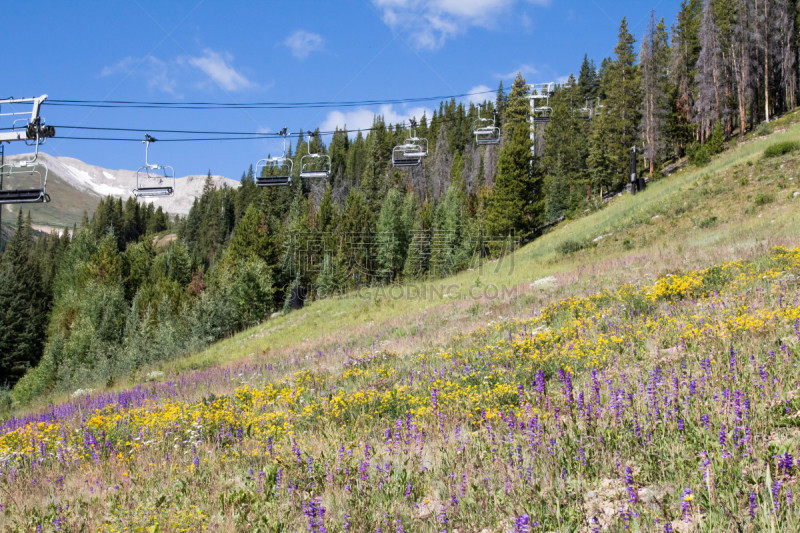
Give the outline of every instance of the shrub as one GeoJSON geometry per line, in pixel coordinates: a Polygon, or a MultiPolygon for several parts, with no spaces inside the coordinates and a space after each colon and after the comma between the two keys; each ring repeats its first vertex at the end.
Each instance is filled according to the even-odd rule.
{"type": "Polygon", "coordinates": [[[771,125],[767,122],[763,122],[755,129],[755,134],[758,136],[765,136],[771,134],[773,130],[771,125]]]}
{"type": "Polygon", "coordinates": [[[714,216],[710,216],[702,220],[698,223],[698,227],[701,228],[708,228],[716,225],[718,221],[718,217],[714,216]]]}
{"type": "Polygon", "coordinates": [[[588,239],[580,240],[567,239],[556,245],[556,251],[563,255],[571,254],[590,247],[596,246],[596,243],[588,239]]]}
{"type": "Polygon", "coordinates": [[[707,147],[698,143],[693,143],[687,147],[686,151],[689,161],[696,166],[700,167],[704,166],[710,162],[710,155],[707,147]]]}
{"type": "Polygon", "coordinates": [[[764,151],[763,158],[767,158],[778,157],[796,151],[800,146],[800,142],[794,141],[783,141],[781,142],[775,143],[767,147],[764,151]]]}
{"type": "Polygon", "coordinates": [[[722,124],[718,123],[713,129],[711,135],[704,146],[705,146],[708,152],[709,156],[721,153],[725,147],[725,132],[722,124]]]}
{"type": "Polygon", "coordinates": [[[755,197],[753,201],[755,205],[760,206],[768,204],[774,202],[774,197],[772,194],[764,192],[759,192],[755,197]]]}

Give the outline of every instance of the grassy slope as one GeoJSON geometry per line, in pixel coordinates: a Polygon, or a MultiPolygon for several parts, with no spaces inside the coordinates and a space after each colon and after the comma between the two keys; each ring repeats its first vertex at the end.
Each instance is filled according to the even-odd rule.
{"type": "Polygon", "coordinates": [[[281,316],[219,343],[198,354],[167,365],[166,369],[177,371],[228,362],[254,354],[300,353],[339,346],[369,346],[376,338],[388,348],[406,354],[432,342],[447,341],[455,332],[479,326],[490,316],[506,315],[568,293],[575,294],[622,282],[647,282],[665,274],[764,251],[769,245],[795,241],[798,236],[800,198],[792,198],[792,192],[800,190],[797,157],[782,158],[779,163],[759,159],[766,145],[783,140],[800,140],[800,125],[792,122],[798,115],[784,118],[778,132],[766,138],[751,139],[717,157],[705,168],[684,170],[650,185],[644,193],[616,198],[605,209],[560,226],[517,252],[512,263],[486,265],[479,271],[468,271],[436,282],[366,290],[344,297],[315,302],[302,310],[281,316]],[[567,257],[555,251],[564,241],[588,241],[609,234],[590,249],[567,257]],[[532,288],[531,282],[552,275],[560,275],[559,287],[551,290],[546,283],[532,288]],[[764,189],[775,201],[756,207],[754,199],[764,189]],[[428,330],[429,334],[404,343],[408,331],[428,330]],[[657,256],[656,262],[639,258],[657,256]],[[562,285],[569,278],[571,287],[562,285]],[[471,298],[476,293],[487,297],[471,298]]]}

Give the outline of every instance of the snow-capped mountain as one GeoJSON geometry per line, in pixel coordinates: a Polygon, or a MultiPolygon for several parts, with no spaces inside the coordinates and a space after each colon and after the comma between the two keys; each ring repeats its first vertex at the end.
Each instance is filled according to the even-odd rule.
{"type": "MultiPolygon", "coordinates": [[[[123,169],[111,170],[92,165],[77,159],[66,157],[56,157],[40,152],[38,160],[47,167],[47,190],[52,202],[44,204],[6,205],[4,211],[16,213],[21,207],[25,213],[30,209],[34,222],[48,226],[64,226],[79,222],[84,211],[93,212],[100,198],[111,196],[125,200],[132,196],[132,192],[136,185],[136,171],[123,169]]],[[[176,178],[174,197],[139,198],[142,204],[152,203],[171,214],[187,215],[195,198],[201,196],[207,175],[190,175],[176,178]]],[[[220,176],[212,175],[212,181],[216,188],[229,187],[235,188],[241,185],[239,181],[220,176]]],[[[37,186],[35,183],[24,183],[7,178],[4,188],[37,186]]],[[[31,156],[30,155],[5,156],[6,165],[31,156]]],[[[3,217],[5,223],[9,220],[3,217]]]]}

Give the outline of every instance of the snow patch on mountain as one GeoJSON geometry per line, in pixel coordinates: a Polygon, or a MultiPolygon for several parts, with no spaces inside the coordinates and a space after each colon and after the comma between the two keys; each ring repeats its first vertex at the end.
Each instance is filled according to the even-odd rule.
{"type": "MultiPolygon", "coordinates": [[[[111,186],[105,183],[99,183],[95,182],[90,174],[85,170],[79,169],[65,163],[63,166],[78,182],[102,196],[111,196],[123,198],[127,198],[130,194],[126,191],[118,187],[111,186]]],[[[109,174],[106,170],[101,173],[108,179],[109,174]]]]}
{"type": "MultiPolygon", "coordinates": [[[[136,187],[136,171],[123,169],[114,170],[98,167],[73,158],[52,156],[39,152],[39,161],[48,167],[48,181],[60,179],[79,191],[99,198],[109,196],[126,200],[133,195],[133,191],[136,187]]],[[[153,203],[156,208],[160,207],[165,211],[172,214],[187,215],[195,198],[201,196],[207,175],[190,175],[177,178],[175,184],[175,195],[171,197],[139,198],[139,202],[143,204],[153,203]]],[[[212,182],[216,188],[230,187],[235,189],[240,185],[239,181],[212,174],[212,182]]],[[[30,158],[31,154],[22,154],[15,156],[6,156],[9,162],[30,158]]]]}

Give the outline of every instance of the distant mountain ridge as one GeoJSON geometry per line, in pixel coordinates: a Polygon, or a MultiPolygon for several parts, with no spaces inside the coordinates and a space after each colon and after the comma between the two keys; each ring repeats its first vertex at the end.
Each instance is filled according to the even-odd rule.
{"type": "MultiPolygon", "coordinates": [[[[74,158],[53,156],[40,152],[39,158],[48,168],[47,190],[52,202],[45,204],[8,205],[3,206],[3,224],[9,223],[11,219],[8,215],[18,212],[21,207],[24,213],[30,210],[34,224],[56,227],[70,226],[79,222],[84,212],[93,213],[100,199],[109,196],[125,200],[132,196],[132,192],[136,185],[136,171],[123,169],[112,170],[89,164],[74,158]]],[[[174,197],[142,198],[138,201],[143,204],[153,203],[156,208],[160,206],[164,210],[172,215],[187,215],[195,199],[201,195],[207,175],[189,175],[176,178],[175,192],[174,197]]],[[[216,188],[229,187],[236,188],[241,182],[222,176],[212,174],[211,179],[216,188]]],[[[31,156],[22,154],[5,157],[6,164],[31,156]]],[[[9,183],[7,178],[3,188],[31,186],[25,184],[9,183]]]]}

